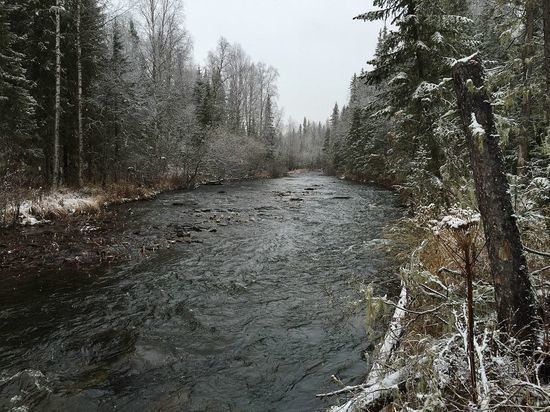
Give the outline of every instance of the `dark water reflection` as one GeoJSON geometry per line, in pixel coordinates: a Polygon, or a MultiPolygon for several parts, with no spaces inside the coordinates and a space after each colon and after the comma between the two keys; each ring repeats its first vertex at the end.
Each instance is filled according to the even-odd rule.
{"type": "Polygon", "coordinates": [[[163,195],[154,201],[120,207],[120,218],[128,220],[131,230],[147,231],[152,227],[161,229],[192,217],[198,226],[217,227],[217,233],[201,232],[199,244],[178,244],[146,261],[113,268],[29,274],[15,281],[11,276],[0,278],[0,410],[26,407],[30,410],[120,411],[294,411],[319,410],[327,406],[313,395],[336,388],[330,378],[333,374],[352,383],[366,373],[367,365],[360,358],[367,345],[361,309],[354,306],[360,284],[374,282],[379,293],[385,293],[395,286],[384,242],[380,240],[383,226],[398,215],[396,195],[382,189],[341,182],[331,177],[307,174],[274,180],[247,182],[163,195]]]}

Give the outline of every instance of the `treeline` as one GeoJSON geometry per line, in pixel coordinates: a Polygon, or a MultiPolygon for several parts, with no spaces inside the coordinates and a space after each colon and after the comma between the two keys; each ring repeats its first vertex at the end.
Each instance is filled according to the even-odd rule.
{"type": "Polygon", "coordinates": [[[330,166],[339,173],[362,180],[372,180],[399,185],[412,205],[436,204],[447,207],[469,197],[472,186],[468,155],[451,76],[451,69],[456,60],[479,51],[485,63],[487,78],[486,87],[494,99],[493,104],[508,174],[518,176],[517,182],[525,186],[549,177],[550,71],[550,6],[547,1],[533,0],[520,1],[496,0],[471,1],[453,0],[424,1],[419,0],[379,0],[374,2],[380,9],[355,18],[368,21],[385,20],[392,25],[381,30],[375,56],[368,62],[373,68],[352,78],[350,100],[342,112],[335,108],[330,121],[330,140],[325,147],[330,166]]]}
{"type": "Polygon", "coordinates": [[[273,173],[280,135],[279,130],[280,115],[277,106],[277,70],[262,63],[254,63],[241,47],[222,39],[204,67],[198,67],[193,60],[191,39],[183,23],[181,0],[139,0],[128,13],[108,13],[98,0],[0,0],[0,179],[4,194],[25,187],[50,187],[129,182],[151,185],[162,179],[175,178],[190,186],[199,175],[221,177],[227,174],[239,177],[264,172],[273,173]]]}
{"type": "Polygon", "coordinates": [[[289,170],[304,168],[313,170],[323,168],[325,164],[325,157],[323,151],[323,145],[329,131],[328,124],[324,124],[320,122],[313,122],[305,117],[302,123],[297,125],[295,121],[289,119],[281,138],[281,146],[280,161],[289,170]]]}

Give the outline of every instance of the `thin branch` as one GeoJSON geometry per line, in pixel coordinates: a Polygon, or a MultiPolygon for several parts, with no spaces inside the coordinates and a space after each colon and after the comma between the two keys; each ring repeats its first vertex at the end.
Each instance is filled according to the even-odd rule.
{"type": "Polygon", "coordinates": [[[546,257],[550,257],[550,253],[548,252],[543,252],[532,249],[525,246],[524,245],[524,250],[530,253],[541,256],[546,257]]]}
{"type": "Polygon", "coordinates": [[[339,390],[338,390],[331,392],[326,393],[316,394],[316,397],[321,398],[330,397],[338,395],[345,393],[352,392],[359,390],[363,390],[367,388],[368,386],[364,384],[360,384],[360,385],[351,386],[347,386],[339,390]]]}
{"type": "Polygon", "coordinates": [[[438,272],[439,274],[444,273],[450,274],[456,276],[463,276],[463,273],[453,270],[449,269],[445,267],[443,267],[438,270],[438,272]]]}
{"type": "Polygon", "coordinates": [[[537,275],[546,271],[550,269],[550,266],[545,266],[547,267],[544,267],[538,270],[531,272],[530,275],[537,275]]]}
{"type": "Polygon", "coordinates": [[[399,310],[401,310],[407,313],[417,315],[424,315],[431,314],[435,312],[437,312],[442,308],[449,305],[446,303],[442,304],[432,309],[420,312],[411,310],[404,307],[400,307],[400,306],[388,300],[382,299],[382,302],[399,310]]]}
{"type": "Polygon", "coordinates": [[[419,286],[426,290],[426,293],[431,296],[435,297],[439,297],[443,299],[444,300],[448,300],[448,296],[446,296],[443,294],[431,288],[424,284],[420,283],[419,286]]]}

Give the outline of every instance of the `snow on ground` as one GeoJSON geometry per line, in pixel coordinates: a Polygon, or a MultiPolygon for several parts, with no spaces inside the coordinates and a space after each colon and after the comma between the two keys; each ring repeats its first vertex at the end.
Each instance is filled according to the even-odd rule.
{"type": "Polygon", "coordinates": [[[105,196],[94,194],[88,195],[78,192],[62,191],[50,194],[34,200],[26,200],[21,204],[19,216],[21,224],[26,225],[36,225],[48,222],[47,217],[59,216],[58,217],[80,213],[99,212],[105,203],[105,196]]]}

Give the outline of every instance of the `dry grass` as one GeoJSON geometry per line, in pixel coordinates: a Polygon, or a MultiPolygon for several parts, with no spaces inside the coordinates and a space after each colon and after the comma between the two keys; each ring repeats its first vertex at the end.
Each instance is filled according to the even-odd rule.
{"type": "Polygon", "coordinates": [[[170,176],[151,185],[142,185],[134,183],[123,183],[111,184],[106,187],[96,186],[88,186],[78,190],[72,190],[68,188],[63,188],[57,191],[49,193],[36,192],[28,195],[26,199],[14,203],[3,211],[3,216],[11,216],[19,213],[18,223],[25,225],[32,225],[54,220],[61,220],[73,215],[96,215],[101,213],[107,205],[125,203],[133,201],[152,199],[159,193],[167,191],[181,189],[186,187],[187,181],[179,176],[170,176]]]}
{"type": "MultiPolygon", "coordinates": [[[[414,375],[407,383],[405,392],[396,389],[393,402],[389,410],[404,411],[424,410],[445,411],[479,410],[488,411],[513,410],[550,410],[550,388],[535,380],[538,356],[526,364],[521,358],[521,344],[510,337],[505,345],[496,323],[494,292],[486,253],[480,253],[475,268],[475,338],[480,351],[476,355],[476,368],[478,379],[477,397],[482,401],[477,407],[471,404],[472,390],[468,382],[469,367],[465,342],[466,324],[466,282],[461,273],[461,264],[456,245],[456,234],[451,230],[433,231],[434,221],[442,217],[426,208],[412,218],[404,219],[391,231],[390,236],[409,250],[415,250],[413,256],[403,269],[401,275],[409,291],[410,303],[405,320],[405,332],[398,351],[388,368],[389,372],[414,364],[414,375]],[[441,268],[450,269],[446,273],[441,268]]],[[[541,211],[538,218],[521,221],[525,242],[535,249],[548,251],[550,233],[547,229],[546,211],[541,211]]],[[[550,285],[547,274],[541,274],[532,279],[542,286],[547,285],[549,289],[537,288],[545,314],[550,306],[550,285]]],[[[529,265],[532,271],[549,264],[547,258],[529,255],[529,265]]],[[[481,252],[484,248],[483,230],[479,226],[474,248],[481,252]]],[[[543,350],[548,352],[549,345],[544,345],[543,350]]]]}

